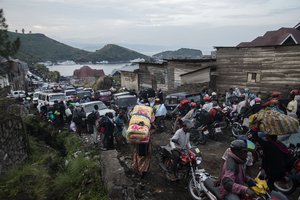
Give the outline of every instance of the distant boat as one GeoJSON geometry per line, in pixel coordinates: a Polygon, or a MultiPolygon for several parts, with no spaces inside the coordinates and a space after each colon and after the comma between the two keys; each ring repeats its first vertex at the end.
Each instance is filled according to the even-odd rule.
{"type": "Polygon", "coordinates": [[[110,62],[103,60],[105,61],[95,62],[98,64],[108,64],[110,62]]]}
{"type": "Polygon", "coordinates": [[[65,60],[67,61],[59,62],[58,61],[58,65],[75,65],[76,63],[74,61],[70,60],[65,60]]]}
{"type": "Polygon", "coordinates": [[[145,59],[141,58],[136,58],[138,59],[130,60],[131,64],[132,63],[145,62],[145,59]]]}

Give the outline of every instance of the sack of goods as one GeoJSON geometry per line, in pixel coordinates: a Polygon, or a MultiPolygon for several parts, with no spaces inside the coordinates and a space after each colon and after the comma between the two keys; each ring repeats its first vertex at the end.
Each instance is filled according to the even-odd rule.
{"type": "Polygon", "coordinates": [[[139,144],[144,143],[148,143],[149,141],[150,135],[149,131],[151,126],[151,118],[154,118],[153,110],[151,107],[138,105],[136,106],[135,106],[131,114],[131,118],[129,124],[129,126],[127,132],[127,139],[130,143],[139,144]]]}
{"type": "Polygon", "coordinates": [[[277,112],[270,110],[261,110],[261,111],[249,117],[249,125],[253,124],[258,123],[260,124],[259,129],[266,134],[275,135],[280,135],[296,133],[298,132],[299,125],[299,121],[296,119],[290,116],[277,112]]]}

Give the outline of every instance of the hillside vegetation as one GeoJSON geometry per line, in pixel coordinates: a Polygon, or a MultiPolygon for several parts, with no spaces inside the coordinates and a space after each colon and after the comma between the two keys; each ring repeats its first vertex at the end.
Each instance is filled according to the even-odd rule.
{"type": "Polygon", "coordinates": [[[76,199],[85,200],[107,200],[107,193],[101,180],[100,158],[98,150],[90,146],[84,145],[82,141],[75,134],[71,134],[66,131],[59,132],[52,126],[46,122],[40,122],[40,119],[31,116],[24,121],[29,139],[30,152],[29,157],[24,163],[12,167],[0,176],[0,199],[11,200],[34,200],[38,199],[51,200],[72,200],[76,199]]]}
{"type": "Polygon", "coordinates": [[[42,34],[24,34],[9,32],[9,37],[13,40],[18,37],[20,38],[21,44],[20,48],[18,52],[14,57],[24,61],[28,63],[33,63],[46,61],[50,61],[54,62],[68,60],[75,60],[88,54],[89,52],[75,48],[69,46],[52,39],[42,34]]]}
{"type": "Polygon", "coordinates": [[[128,61],[139,58],[143,58],[148,61],[151,58],[147,56],[137,52],[120,46],[111,44],[107,45],[100,49],[94,52],[90,52],[69,46],[48,37],[43,34],[38,33],[34,34],[25,34],[10,32],[8,33],[10,40],[14,40],[18,37],[20,38],[21,44],[20,48],[18,52],[14,57],[31,64],[32,63],[43,62],[47,61],[56,62],[68,60],[72,60],[76,62],[92,62],[94,63],[103,61],[116,62],[128,61]]]}
{"type": "Polygon", "coordinates": [[[112,44],[107,44],[102,48],[98,50],[95,51],[97,52],[90,53],[86,56],[80,59],[79,61],[84,62],[88,61],[95,62],[108,61],[113,62],[124,61],[128,61],[139,58],[142,58],[146,60],[150,60],[150,57],[137,52],[120,46],[112,44]]]}
{"type": "Polygon", "coordinates": [[[193,59],[200,59],[203,55],[201,50],[191,49],[186,48],[182,48],[175,51],[165,51],[154,55],[151,57],[158,59],[182,59],[186,58],[193,59]]]}

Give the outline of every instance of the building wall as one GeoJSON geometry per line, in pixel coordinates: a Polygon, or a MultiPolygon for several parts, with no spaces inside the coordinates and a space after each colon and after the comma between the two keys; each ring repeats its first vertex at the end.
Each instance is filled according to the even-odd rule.
{"type": "Polygon", "coordinates": [[[285,94],[291,89],[300,87],[300,45],[293,46],[260,47],[238,48],[234,47],[226,48],[217,48],[216,88],[222,93],[232,87],[246,88],[246,87],[255,92],[260,92],[264,94],[268,94],[272,91],[279,91],[285,94]]]}
{"type": "Polygon", "coordinates": [[[167,67],[165,63],[161,64],[153,63],[140,63],[139,66],[139,73],[138,71],[139,77],[139,90],[141,90],[147,88],[152,88],[155,90],[162,89],[162,91],[167,91],[168,89],[168,82],[169,84],[168,75],[168,71],[167,67]]]}
{"type": "Polygon", "coordinates": [[[169,90],[173,90],[183,84],[182,80],[180,75],[202,68],[209,66],[211,66],[215,64],[215,61],[213,60],[172,60],[168,61],[168,79],[169,83],[168,88],[169,90]]]}
{"type": "Polygon", "coordinates": [[[188,74],[181,76],[182,84],[190,84],[205,83],[210,82],[210,68],[204,68],[206,69],[199,70],[199,71],[188,74]]]}
{"type": "Polygon", "coordinates": [[[121,74],[121,87],[125,87],[125,88],[133,90],[131,89],[134,89],[136,91],[138,91],[138,74],[137,74],[133,72],[128,72],[122,71],[121,74]]]}

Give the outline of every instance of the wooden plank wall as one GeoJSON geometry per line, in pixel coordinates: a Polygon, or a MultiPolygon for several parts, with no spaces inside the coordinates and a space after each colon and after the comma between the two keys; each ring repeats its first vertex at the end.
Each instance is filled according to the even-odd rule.
{"type": "Polygon", "coordinates": [[[171,60],[172,61],[168,61],[168,76],[169,86],[169,90],[173,90],[183,84],[181,80],[181,79],[180,75],[183,74],[208,66],[209,66],[216,62],[214,61],[210,61],[194,60],[178,60],[180,61],[174,60],[175,61],[171,60]]]}
{"type": "Polygon", "coordinates": [[[240,48],[233,47],[231,48],[218,48],[217,51],[216,87],[219,92],[223,92],[232,87],[244,88],[246,87],[255,92],[259,92],[263,94],[268,94],[272,91],[279,91],[286,95],[291,89],[300,88],[300,45],[296,45],[294,46],[262,47],[240,48]],[[254,82],[252,83],[248,82],[247,76],[247,72],[251,72],[260,74],[260,82],[254,82]]]}
{"type": "Polygon", "coordinates": [[[158,89],[162,89],[163,91],[167,91],[168,89],[168,79],[167,75],[168,75],[167,71],[167,67],[166,64],[160,64],[144,63],[140,63],[139,66],[139,73],[138,71],[139,77],[139,90],[147,88],[152,88],[156,90],[158,89]],[[157,74],[159,74],[163,76],[165,81],[165,83],[161,83],[161,81],[157,80],[153,80],[156,78],[157,74]],[[153,84],[155,84],[154,86],[153,88],[153,84]]]}

